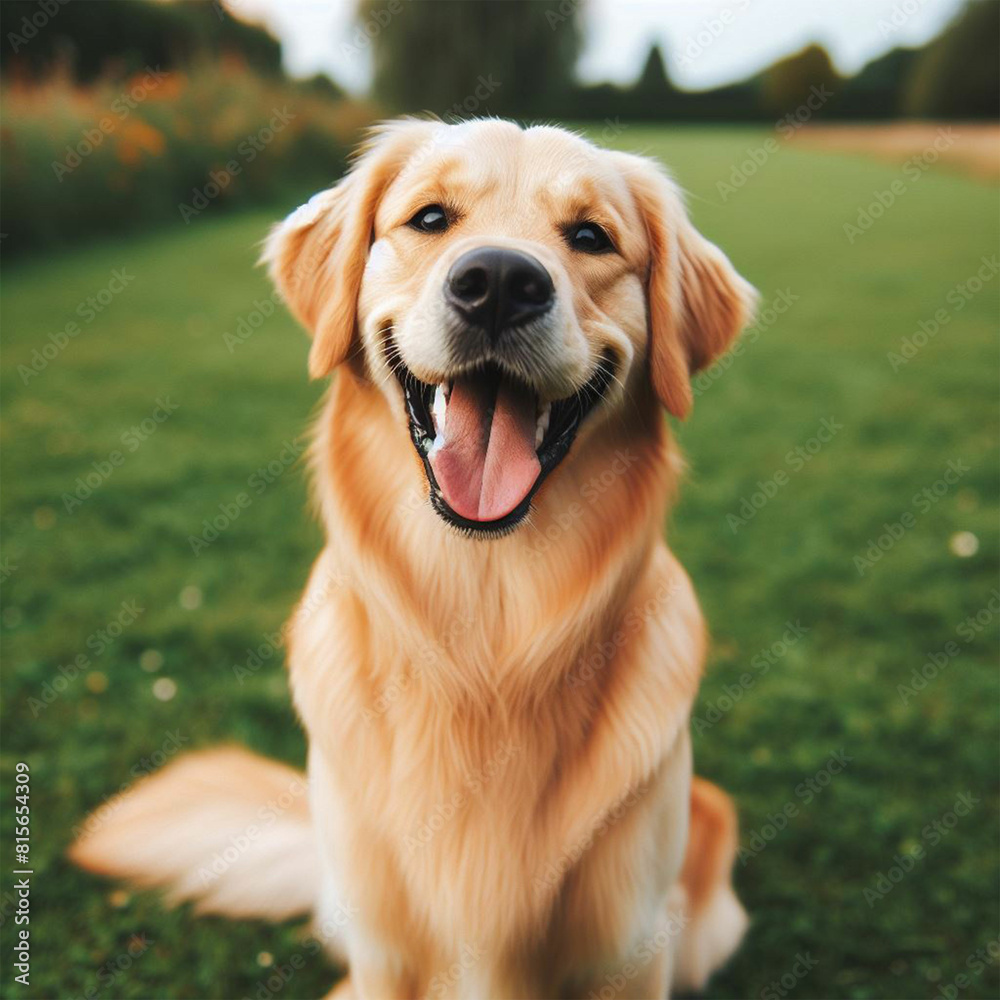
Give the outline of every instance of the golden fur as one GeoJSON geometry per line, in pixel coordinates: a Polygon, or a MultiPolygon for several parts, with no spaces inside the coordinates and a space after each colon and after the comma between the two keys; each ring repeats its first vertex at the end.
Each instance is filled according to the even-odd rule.
{"type": "Polygon", "coordinates": [[[309,736],[309,809],[291,805],[231,864],[200,887],[192,872],[252,820],[253,778],[288,786],[296,776],[240,751],[194,755],[140,784],[122,810],[75,843],[70,856],[86,867],[196,899],[208,911],[281,917],[309,911],[350,972],[335,993],[367,998],[616,996],[664,997],[672,984],[697,988],[737,945],[746,920],[728,882],[736,845],[736,814],[724,793],[692,776],[688,719],[705,655],[705,630],[689,579],[662,540],[664,518],[681,466],[659,407],[683,417],[691,407],[690,373],[720,354],[748,319],[753,294],[719,251],[693,229],[672,184],[652,161],[598,149],[561,130],[482,120],[455,126],[404,120],[378,130],[346,179],[293,214],[269,239],[264,255],[289,307],[314,336],[309,369],[316,378],[339,369],[319,420],[313,456],[316,497],[328,538],[294,619],[288,660],[294,700],[309,736]],[[604,348],[621,360],[615,386],[586,422],[571,452],[535,497],[530,521],[505,538],[473,540],[442,522],[426,503],[427,484],[384,353],[388,329],[411,371],[431,384],[442,377],[436,313],[442,276],[463,249],[487,243],[528,249],[552,274],[560,306],[558,351],[541,379],[554,399],[578,387],[604,348]],[[579,217],[598,221],[614,236],[617,253],[583,260],[568,251],[558,226],[579,217]],[[422,204],[448,199],[462,214],[462,225],[431,240],[402,225],[422,204]],[[274,827],[293,849],[284,890],[268,874],[276,857],[274,827]]]}

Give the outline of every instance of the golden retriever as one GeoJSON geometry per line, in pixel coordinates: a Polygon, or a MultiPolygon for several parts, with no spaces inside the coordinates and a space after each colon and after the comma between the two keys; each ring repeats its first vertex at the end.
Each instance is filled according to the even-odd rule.
{"type": "Polygon", "coordinates": [[[191,755],[141,783],[89,823],[70,856],[89,869],[167,890],[172,900],[195,900],[199,911],[280,919],[311,912],[320,938],[349,971],[333,993],[364,998],[665,997],[671,988],[697,988],[737,946],[747,919],[729,884],[737,839],[735,812],[725,793],[693,776],[688,721],[705,654],[705,628],[688,578],[662,539],[665,515],[681,464],[660,407],[681,419],[693,404],[689,377],[724,351],[752,313],[754,293],[721,252],[692,228],[674,184],[653,161],[600,148],[564,130],[483,119],[456,124],[404,119],[377,128],[345,178],[292,214],[267,240],[264,258],[287,305],[313,336],[308,368],[317,379],[338,371],[317,426],[313,457],[316,498],[328,539],[290,626],[289,669],[294,701],[308,734],[308,788],[296,772],[234,748],[191,755]]]}

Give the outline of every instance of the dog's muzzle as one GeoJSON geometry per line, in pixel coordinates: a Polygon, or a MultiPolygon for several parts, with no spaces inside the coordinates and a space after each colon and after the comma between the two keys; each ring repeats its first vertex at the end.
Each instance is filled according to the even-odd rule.
{"type": "Polygon", "coordinates": [[[585,382],[567,396],[557,397],[544,389],[544,375],[558,370],[559,348],[557,295],[551,274],[533,255],[512,248],[485,246],[466,251],[452,264],[444,283],[446,353],[445,379],[435,384],[424,383],[409,371],[394,340],[387,341],[387,358],[403,387],[413,443],[424,462],[433,506],[444,519],[468,532],[496,536],[514,528],[527,515],[535,492],[567,453],[583,420],[602,398],[614,376],[616,359],[607,351],[595,362],[585,382]]]}

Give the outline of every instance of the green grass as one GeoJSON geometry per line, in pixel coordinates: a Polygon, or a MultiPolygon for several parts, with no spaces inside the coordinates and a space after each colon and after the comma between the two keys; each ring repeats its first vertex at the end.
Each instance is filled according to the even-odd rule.
{"type": "MultiPolygon", "coordinates": [[[[696,739],[697,769],[735,793],[747,852],[735,876],[754,923],[741,952],[709,989],[713,997],[930,998],[967,973],[963,999],[998,995],[997,965],[966,966],[998,933],[997,822],[997,617],[967,639],[957,629],[989,603],[997,581],[997,310],[1000,275],[989,281],[911,361],[894,373],[886,357],[997,249],[998,191],[941,169],[928,173],[852,246],[842,228],[899,174],[892,166],[785,145],[725,203],[715,186],[763,135],[752,131],[630,129],[615,141],[662,156],[691,194],[696,223],[727,250],[768,302],[782,289],[798,298],[698,398],[694,414],[680,432],[692,471],[667,530],[671,543],[692,575],[714,632],[715,648],[695,715],[707,722],[734,691],[741,697],[696,739]],[[935,680],[905,703],[897,688],[949,641],[957,650],[935,680]],[[862,576],[853,559],[908,511],[913,526],[862,576]],[[735,533],[727,517],[781,469],[788,477],[735,533]],[[884,898],[864,897],[900,853],[924,853],[884,898]],[[841,426],[800,470],[791,451],[810,442],[825,418],[841,426]],[[967,790],[979,802],[942,837],[930,829],[967,790]],[[941,478],[951,460],[969,467],[932,505],[914,497],[941,478]],[[785,809],[787,823],[755,854],[753,835],[785,809]],[[806,631],[770,661],[757,655],[782,639],[790,621],[806,631]],[[979,551],[961,559],[948,548],[957,531],[975,534],[979,551]],[[840,750],[851,759],[832,778],[826,764],[840,750]],[[792,984],[798,953],[816,964],[792,984]]],[[[179,729],[189,748],[231,740],[300,764],[304,747],[277,656],[241,687],[232,668],[285,620],[321,541],[306,514],[303,470],[294,464],[258,496],[249,480],[300,436],[322,388],[305,379],[306,338],[278,311],[231,353],[223,340],[270,292],[253,258],[269,219],[262,214],[223,219],[207,212],[191,226],[6,269],[3,291],[4,743],[1,801],[9,807],[16,761],[32,767],[32,987],[11,986],[14,920],[2,925],[6,997],[238,997],[258,995],[263,950],[281,967],[304,950],[301,928],[237,924],[163,910],[154,896],[112,897],[112,887],[72,868],[61,858],[73,826],[179,729]],[[27,385],[17,371],[119,267],[135,279],[27,385]],[[253,499],[219,540],[195,557],[188,538],[242,491],[253,499]],[[80,505],[68,513],[63,495],[116,449],[126,460],[80,505]],[[34,717],[30,702],[81,652],[90,659],[86,669],[34,717]],[[165,399],[177,409],[132,453],[122,439],[165,399]],[[144,609],[106,650],[95,635],[117,617],[123,600],[144,609]],[[153,943],[111,982],[97,970],[124,954],[134,933],[153,943]],[[157,700],[152,684],[165,677],[178,685],[173,700],[157,700]]],[[[334,973],[311,956],[275,996],[321,997],[334,973]]],[[[5,871],[11,868],[11,810],[4,809],[5,871]]]]}

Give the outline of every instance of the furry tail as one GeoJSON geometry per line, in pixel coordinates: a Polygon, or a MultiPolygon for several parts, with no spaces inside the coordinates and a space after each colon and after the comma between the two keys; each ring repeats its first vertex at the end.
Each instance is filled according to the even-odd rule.
{"type": "Polygon", "coordinates": [[[738,824],[735,806],[730,797],[718,787],[696,776],[692,782],[689,840],[681,876],[689,922],[680,941],[675,967],[673,988],[677,991],[702,990],[711,974],[735,952],[748,925],[748,918],[733,889],[731,874],[738,846],[738,824]]]}
{"type": "Polygon", "coordinates": [[[171,904],[194,900],[196,912],[278,921],[312,912],[317,901],[317,851],[310,819],[305,775],[234,746],[190,754],[147,778],[91,814],[67,853],[71,861],[103,876],[126,879],[138,887],[164,889],[171,904]]]}
{"type": "MultiPolygon", "coordinates": [[[[305,776],[293,769],[233,746],[188,755],[106,803],[89,817],[67,854],[74,863],[104,876],[125,879],[138,887],[163,889],[170,903],[194,901],[196,912],[279,921],[312,913],[317,909],[320,862],[310,818],[305,776]]],[[[732,888],[731,872],[738,844],[738,827],[734,803],[721,789],[697,777],[692,783],[689,843],[680,880],[689,921],[681,940],[675,965],[674,990],[701,990],[710,975],[735,952],[749,921],[732,888]]]]}

